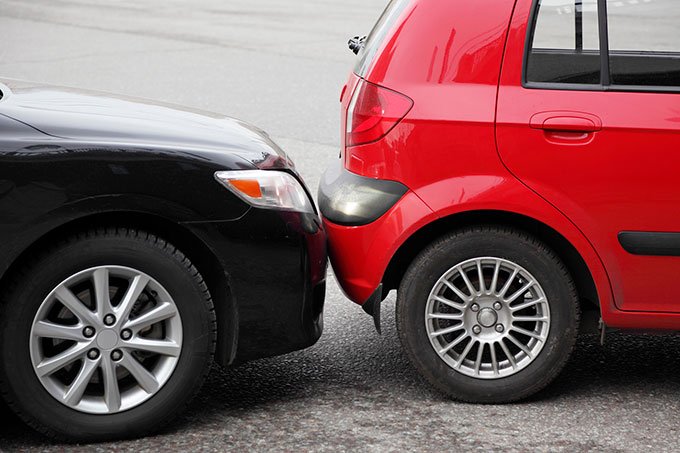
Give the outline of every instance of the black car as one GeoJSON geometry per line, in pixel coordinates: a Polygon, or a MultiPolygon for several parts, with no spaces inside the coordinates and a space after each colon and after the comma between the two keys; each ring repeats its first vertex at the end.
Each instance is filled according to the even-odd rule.
{"type": "Polygon", "coordinates": [[[29,425],[50,436],[67,440],[90,441],[143,435],[164,426],[196,395],[214,360],[223,366],[312,346],[321,334],[326,270],[326,239],[314,203],[289,158],[264,132],[232,118],[134,99],[2,79],[0,88],[0,387],[5,400],[29,425]]]}

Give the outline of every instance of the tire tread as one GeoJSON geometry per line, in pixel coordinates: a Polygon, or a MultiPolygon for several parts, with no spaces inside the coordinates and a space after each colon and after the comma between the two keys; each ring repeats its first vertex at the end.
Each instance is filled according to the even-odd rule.
{"type": "MultiPolygon", "coordinates": [[[[439,252],[450,242],[472,233],[495,235],[513,236],[520,240],[530,243],[542,252],[556,265],[559,272],[559,276],[568,286],[569,296],[574,303],[575,313],[575,332],[567,340],[566,349],[567,353],[563,355],[557,365],[551,369],[545,378],[527,387],[523,392],[513,395],[486,401],[474,398],[458,393],[454,393],[440,382],[427,370],[419,370],[428,383],[439,391],[456,400],[468,403],[495,404],[512,403],[526,398],[544,389],[557,377],[568,361],[576,342],[580,317],[580,311],[576,286],[567,268],[557,254],[549,247],[537,238],[521,230],[506,226],[488,225],[477,225],[456,230],[436,239],[421,251],[406,272],[400,285],[399,294],[404,294],[404,285],[416,278],[420,274],[427,263],[428,258],[439,252]]],[[[397,330],[399,338],[403,338],[407,333],[408,326],[404,323],[406,303],[402,300],[396,304],[397,330]]],[[[413,364],[419,362],[415,353],[410,347],[403,347],[409,360],[413,364]]]]}
{"type": "MultiPolygon", "coordinates": [[[[10,309],[9,300],[13,300],[13,295],[19,288],[21,283],[27,279],[33,266],[42,259],[57,252],[61,249],[84,240],[103,238],[123,237],[134,240],[140,240],[160,249],[174,258],[185,267],[188,272],[200,287],[202,294],[202,300],[209,315],[211,340],[210,344],[209,359],[197,380],[198,384],[194,388],[193,393],[178,411],[185,411],[200,390],[208,376],[211,368],[217,340],[217,320],[213,301],[207,286],[199,271],[183,253],[173,245],[156,235],[143,230],[125,227],[103,227],[91,229],[68,236],[48,249],[42,252],[29,257],[9,279],[9,283],[4,288],[0,301],[0,332],[4,331],[7,320],[6,311],[10,309]]],[[[23,422],[52,440],[70,443],[74,441],[59,432],[38,422],[35,418],[21,409],[11,396],[3,369],[2,351],[0,349],[0,394],[8,406],[23,422]]],[[[160,430],[177,415],[173,413],[164,415],[162,420],[156,425],[160,430]]]]}

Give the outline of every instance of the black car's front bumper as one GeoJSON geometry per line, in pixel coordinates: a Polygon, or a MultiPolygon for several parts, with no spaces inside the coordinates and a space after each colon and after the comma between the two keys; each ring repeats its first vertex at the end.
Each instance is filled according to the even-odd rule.
{"type": "MultiPolygon", "coordinates": [[[[315,343],[322,333],[323,323],[322,313],[325,295],[325,283],[327,263],[326,237],[318,215],[252,208],[238,220],[226,222],[204,222],[188,225],[193,232],[206,243],[223,265],[229,281],[230,293],[238,320],[238,330],[235,361],[239,362],[264,357],[278,355],[308,347],[315,343]]],[[[226,358],[217,357],[219,363],[229,362],[226,358]]]]}

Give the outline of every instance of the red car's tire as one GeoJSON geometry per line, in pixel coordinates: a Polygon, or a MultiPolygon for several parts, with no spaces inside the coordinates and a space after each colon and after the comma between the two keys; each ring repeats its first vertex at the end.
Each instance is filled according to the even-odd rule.
{"type": "Polygon", "coordinates": [[[480,403],[505,403],[525,398],[544,388],[558,375],[569,357],[576,339],[579,316],[579,303],[574,283],[565,266],[554,252],[544,244],[523,232],[501,227],[485,226],[456,231],[437,240],[426,248],[412,263],[402,281],[398,293],[396,312],[399,338],[412,364],[436,388],[458,400],[480,403]]]}

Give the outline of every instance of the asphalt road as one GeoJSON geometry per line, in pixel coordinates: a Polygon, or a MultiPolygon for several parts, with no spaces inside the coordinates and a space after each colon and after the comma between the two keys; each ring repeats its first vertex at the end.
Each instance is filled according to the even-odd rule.
{"type": "MultiPolygon", "coordinates": [[[[631,336],[613,333],[603,348],[592,335],[581,339],[564,373],[549,388],[528,402],[503,406],[458,404],[428,389],[402,356],[394,325],[394,297],[390,297],[384,307],[384,336],[376,335],[369,317],[343,297],[331,276],[327,299],[325,336],[313,347],[287,356],[257,361],[231,370],[215,369],[193,406],[162,434],[145,439],[83,447],[68,446],[76,451],[113,450],[158,451],[162,449],[219,451],[230,450],[341,451],[451,450],[578,451],[669,451],[678,450],[680,411],[680,338],[672,336],[631,336]]],[[[218,111],[252,122],[265,129],[293,156],[310,186],[316,188],[322,169],[337,155],[339,92],[354,59],[345,44],[349,35],[366,33],[384,5],[385,0],[227,0],[118,0],[0,0],[0,76],[27,79],[129,94],[218,111]]],[[[0,450],[61,451],[67,446],[53,444],[29,429],[0,404],[0,450]]]]}

